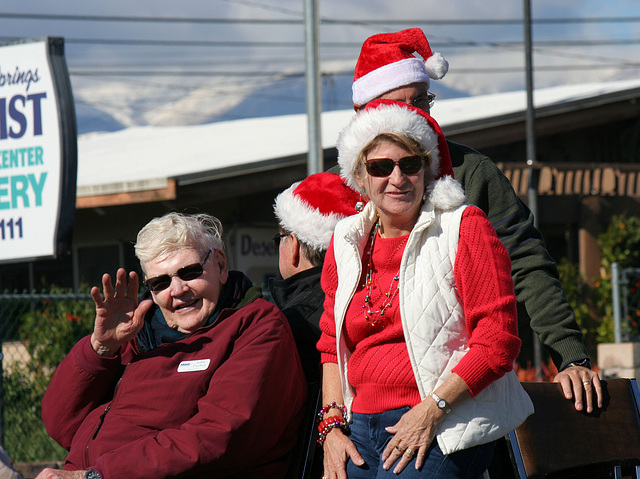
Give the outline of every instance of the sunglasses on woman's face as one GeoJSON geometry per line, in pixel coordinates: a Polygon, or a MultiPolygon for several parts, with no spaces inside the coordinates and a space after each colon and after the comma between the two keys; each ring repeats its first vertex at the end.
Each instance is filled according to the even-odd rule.
{"type": "Polygon", "coordinates": [[[204,271],[204,265],[208,259],[212,251],[210,249],[209,251],[204,259],[201,263],[196,263],[185,266],[181,268],[175,273],[162,275],[147,279],[145,283],[152,292],[157,293],[166,289],[171,285],[172,277],[176,276],[180,278],[181,280],[186,281],[194,280],[202,275],[204,271]]]}
{"type": "Polygon", "coordinates": [[[365,164],[367,173],[371,176],[376,177],[386,177],[392,174],[396,164],[404,175],[413,175],[419,173],[422,169],[424,165],[424,157],[420,156],[411,156],[402,158],[396,162],[395,160],[384,158],[367,160],[365,164]]]}

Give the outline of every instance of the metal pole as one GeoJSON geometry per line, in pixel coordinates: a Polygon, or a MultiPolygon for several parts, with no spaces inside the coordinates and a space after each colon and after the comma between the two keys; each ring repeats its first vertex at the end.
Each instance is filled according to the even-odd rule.
{"type": "Polygon", "coordinates": [[[318,23],[317,4],[316,0],[304,0],[305,28],[306,88],[309,148],[307,166],[307,174],[309,175],[323,171],[323,153],[321,139],[321,86],[319,70],[318,51],[318,23]]]}
{"type": "MultiPolygon", "coordinates": [[[[536,154],[535,117],[533,99],[533,70],[532,47],[531,15],[530,0],[524,0],[524,30],[526,93],[527,102],[526,115],[526,146],[528,170],[528,206],[533,216],[534,226],[538,227],[537,214],[537,194],[539,170],[535,167],[537,162],[536,154]]],[[[542,348],[538,335],[534,331],[533,336],[533,363],[537,379],[542,379],[542,348]]]]}
{"type": "Polygon", "coordinates": [[[622,318],[620,301],[621,293],[619,271],[618,263],[614,261],[611,265],[612,296],[614,323],[614,343],[622,343],[622,323],[621,316],[622,318]]]}

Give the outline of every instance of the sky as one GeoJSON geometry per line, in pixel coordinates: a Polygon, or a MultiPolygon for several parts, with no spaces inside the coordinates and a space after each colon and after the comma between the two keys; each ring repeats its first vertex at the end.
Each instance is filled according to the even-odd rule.
{"type": "MultiPolygon", "coordinates": [[[[0,41],[47,36],[64,36],[66,57],[78,111],[104,115],[121,126],[200,124],[233,109],[249,109],[245,105],[255,103],[256,94],[267,90],[273,105],[292,105],[304,112],[304,35],[303,16],[304,0],[112,0],[105,2],[73,0],[6,0],[0,8],[0,41]]],[[[319,19],[320,68],[323,74],[323,101],[333,108],[349,108],[350,84],[361,43],[372,34],[418,26],[425,31],[433,50],[441,52],[450,63],[449,74],[434,87],[437,94],[477,95],[525,88],[523,38],[524,3],[511,0],[398,0],[317,0],[319,19]]],[[[640,71],[640,3],[636,0],[532,0],[535,87],[637,78],[640,71]]]]}

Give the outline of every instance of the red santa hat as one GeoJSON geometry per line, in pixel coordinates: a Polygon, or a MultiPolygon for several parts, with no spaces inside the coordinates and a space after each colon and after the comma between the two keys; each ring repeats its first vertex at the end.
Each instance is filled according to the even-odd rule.
{"type": "Polygon", "coordinates": [[[352,86],[353,97],[353,103],[361,106],[391,90],[417,82],[423,82],[430,86],[430,79],[442,79],[448,71],[448,63],[440,53],[432,52],[426,37],[421,29],[413,28],[394,33],[382,33],[369,37],[364,43],[355,69],[354,82],[352,86]],[[415,51],[421,56],[422,60],[414,56],[415,51]]]}
{"type": "Polygon", "coordinates": [[[447,175],[453,177],[452,165],[446,140],[438,124],[430,115],[419,109],[401,102],[390,100],[375,100],[368,103],[364,109],[355,115],[350,122],[339,134],[336,145],[338,150],[338,159],[341,175],[351,187],[360,190],[355,175],[358,165],[358,159],[361,151],[373,140],[382,133],[392,133],[411,138],[416,141],[431,159],[430,169],[432,178],[437,179],[447,175]]]}
{"type": "Polygon", "coordinates": [[[420,109],[404,103],[390,100],[375,100],[368,103],[363,110],[354,115],[351,121],[340,133],[336,144],[341,175],[351,187],[362,193],[366,193],[359,187],[356,176],[360,152],[381,133],[392,133],[405,136],[416,141],[431,159],[430,174],[427,179],[431,200],[444,210],[465,196],[458,183],[453,181],[453,170],[446,139],[437,122],[428,114],[420,109]]]}
{"type": "Polygon", "coordinates": [[[295,183],[276,197],[274,205],[274,211],[281,227],[294,234],[299,240],[320,251],[325,251],[328,247],[336,224],[342,219],[356,213],[356,205],[361,199],[359,194],[347,185],[339,175],[326,172],[311,175],[302,181],[295,183]]]}

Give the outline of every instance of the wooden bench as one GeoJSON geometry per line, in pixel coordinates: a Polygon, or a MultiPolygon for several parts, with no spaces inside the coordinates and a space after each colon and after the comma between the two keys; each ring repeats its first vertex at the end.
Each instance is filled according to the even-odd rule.
{"type": "MultiPolygon", "coordinates": [[[[523,424],[509,435],[507,445],[515,478],[539,479],[544,478],[582,479],[640,477],[640,390],[635,379],[615,379],[602,381],[604,392],[603,407],[590,414],[576,411],[573,401],[565,399],[559,384],[531,382],[521,383],[533,401],[535,412],[523,424]]],[[[491,479],[498,477],[490,474],[491,479]]]]}

